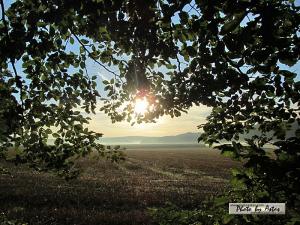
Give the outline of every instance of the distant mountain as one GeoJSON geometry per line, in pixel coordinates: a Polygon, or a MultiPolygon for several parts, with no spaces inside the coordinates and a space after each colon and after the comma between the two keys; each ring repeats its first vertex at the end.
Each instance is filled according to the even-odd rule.
{"type": "MultiPolygon", "coordinates": [[[[201,133],[197,133],[187,132],[189,133],[178,134],[180,135],[168,136],[153,137],[145,136],[133,136],[111,137],[105,137],[101,138],[100,143],[104,144],[105,145],[124,145],[129,144],[127,145],[134,144],[170,144],[168,145],[176,144],[186,144],[193,145],[198,144],[197,138],[201,135],[201,133]]],[[[241,141],[243,142],[245,138],[250,138],[254,135],[261,135],[256,126],[256,129],[254,129],[248,133],[240,135],[241,141]]],[[[289,131],[287,131],[287,138],[292,137],[295,135],[295,130],[299,129],[299,125],[295,123],[294,123],[289,131]]],[[[54,144],[54,139],[49,138],[51,139],[48,140],[50,144],[54,144]]],[[[222,140],[221,139],[220,143],[228,143],[228,141],[222,140]]],[[[200,143],[199,145],[204,145],[204,143],[200,143]]],[[[272,133],[269,133],[270,138],[272,133]]]]}
{"type": "Polygon", "coordinates": [[[113,137],[103,137],[101,142],[105,144],[113,145],[118,144],[198,144],[197,140],[200,135],[199,133],[183,133],[185,134],[181,134],[173,136],[150,137],[146,136],[133,136],[113,137]]]}
{"type": "MultiPolygon", "coordinates": [[[[200,133],[196,133],[188,132],[189,133],[185,133],[173,136],[150,137],[146,136],[134,136],[112,137],[105,137],[101,138],[101,143],[105,144],[105,145],[138,144],[198,144],[197,138],[201,135],[200,133]]],[[[260,135],[260,132],[256,129],[253,130],[249,132],[250,133],[240,135],[240,136],[242,143],[245,138],[250,138],[254,135],[260,135]]],[[[287,138],[294,136],[294,132],[299,128],[298,124],[292,124],[291,130],[287,131],[287,138]]],[[[225,143],[228,141],[222,140],[221,143],[225,143]]],[[[269,133],[270,138],[272,133],[269,133]]]]}

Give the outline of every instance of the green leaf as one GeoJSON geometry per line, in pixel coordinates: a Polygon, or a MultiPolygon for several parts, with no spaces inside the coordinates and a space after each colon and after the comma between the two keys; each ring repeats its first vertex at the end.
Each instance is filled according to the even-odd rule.
{"type": "Polygon", "coordinates": [[[240,12],[242,13],[238,13],[234,15],[234,18],[225,23],[222,27],[220,33],[222,35],[224,35],[232,31],[238,27],[241,22],[244,18],[246,14],[245,12],[240,12]]]}
{"type": "Polygon", "coordinates": [[[286,78],[290,78],[294,79],[297,75],[296,73],[291,72],[287,70],[279,70],[278,73],[286,77],[286,78]]]}
{"type": "Polygon", "coordinates": [[[74,38],[70,37],[70,39],[69,39],[71,44],[74,44],[74,38]]]}
{"type": "Polygon", "coordinates": [[[60,135],[56,133],[52,133],[53,138],[59,138],[60,136],[60,135]]]}
{"type": "Polygon", "coordinates": [[[106,85],[110,84],[111,83],[107,80],[103,80],[102,83],[106,85]]]}
{"type": "Polygon", "coordinates": [[[236,178],[238,177],[233,177],[235,178],[232,178],[230,182],[231,184],[234,188],[234,189],[239,190],[246,190],[247,188],[247,187],[244,182],[244,180],[240,179],[236,178]]]}
{"type": "Polygon", "coordinates": [[[229,224],[230,222],[230,220],[231,222],[234,217],[235,216],[231,214],[227,214],[225,215],[224,215],[222,220],[223,222],[223,224],[229,224]]]}
{"type": "Polygon", "coordinates": [[[197,55],[197,52],[193,46],[187,46],[186,49],[187,53],[188,51],[189,56],[194,57],[197,55]]]}
{"type": "Polygon", "coordinates": [[[188,21],[189,16],[187,12],[183,11],[182,10],[179,14],[180,20],[182,24],[186,24],[188,21]]]}
{"type": "Polygon", "coordinates": [[[221,154],[226,157],[235,158],[236,157],[236,153],[232,151],[222,151],[221,154]]]}
{"type": "Polygon", "coordinates": [[[83,70],[85,67],[85,62],[80,62],[80,66],[83,70]]]}
{"type": "Polygon", "coordinates": [[[236,176],[242,173],[241,172],[240,170],[236,168],[232,168],[231,170],[232,176],[236,176]]]}
{"type": "Polygon", "coordinates": [[[84,44],[88,44],[89,42],[89,41],[85,39],[81,39],[81,42],[84,44]]]}
{"type": "Polygon", "coordinates": [[[166,64],[166,68],[169,69],[173,69],[173,65],[171,64],[166,64]]]}
{"type": "Polygon", "coordinates": [[[214,202],[215,206],[220,207],[218,206],[222,206],[228,204],[228,198],[226,196],[223,196],[215,198],[214,202]]]}
{"type": "Polygon", "coordinates": [[[47,129],[45,130],[46,134],[52,134],[52,130],[51,129],[47,129]]]}

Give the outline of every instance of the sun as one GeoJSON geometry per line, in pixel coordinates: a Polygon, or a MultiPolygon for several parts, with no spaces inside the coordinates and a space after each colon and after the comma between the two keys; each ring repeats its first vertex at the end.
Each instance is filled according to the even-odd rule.
{"type": "Polygon", "coordinates": [[[135,101],[134,110],[135,113],[140,115],[144,115],[147,111],[148,109],[149,103],[146,98],[141,98],[143,99],[138,99],[135,101]]]}

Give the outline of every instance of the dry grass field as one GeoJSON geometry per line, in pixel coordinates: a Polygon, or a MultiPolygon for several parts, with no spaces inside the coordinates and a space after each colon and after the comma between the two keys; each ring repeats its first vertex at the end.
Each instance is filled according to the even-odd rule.
{"type": "Polygon", "coordinates": [[[147,212],[149,207],[157,207],[164,206],[168,201],[185,208],[194,208],[200,205],[204,198],[225,191],[228,184],[229,169],[238,164],[220,155],[218,151],[192,146],[136,146],[126,149],[127,160],[118,164],[114,164],[104,160],[97,160],[92,156],[79,161],[82,171],[80,178],[68,182],[51,174],[34,172],[26,168],[1,162],[0,166],[7,168],[8,172],[0,174],[0,212],[6,213],[9,218],[19,219],[32,224],[50,225],[58,224],[62,225],[73,224],[91,225],[96,224],[102,225],[107,224],[152,224],[151,219],[147,212]]]}

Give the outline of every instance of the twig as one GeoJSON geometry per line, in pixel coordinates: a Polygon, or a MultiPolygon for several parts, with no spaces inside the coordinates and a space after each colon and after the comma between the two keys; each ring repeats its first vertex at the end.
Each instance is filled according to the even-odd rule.
{"type": "Polygon", "coordinates": [[[178,55],[176,55],[176,57],[178,65],[179,72],[182,73],[181,70],[181,65],[180,61],[178,57],[178,55]]]}
{"type": "Polygon", "coordinates": [[[7,34],[8,32],[8,28],[7,23],[5,17],[5,12],[3,0],[0,0],[1,2],[2,17],[2,20],[4,24],[7,34]]]}
{"type": "Polygon", "coordinates": [[[239,73],[244,75],[245,74],[241,71],[239,66],[235,65],[227,55],[222,54],[225,59],[228,63],[239,71],[239,73]]]}
{"type": "Polygon", "coordinates": [[[77,36],[78,35],[74,34],[71,30],[71,32],[74,36],[76,39],[88,54],[89,57],[95,62],[107,71],[111,73],[120,78],[120,75],[119,75],[113,71],[109,69],[104,65],[101,63],[95,58],[93,56],[91,53],[81,41],[77,36]]]}
{"type": "Polygon", "coordinates": [[[201,14],[195,7],[196,3],[193,4],[195,5],[191,5],[189,2],[189,6],[191,7],[188,12],[189,13],[192,9],[197,12],[200,17],[201,15],[201,14]]]}
{"type": "Polygon", "coordinates": [[[248,18],[249,22],[251,21],[247,13],[246,17],[248,18]]]}

